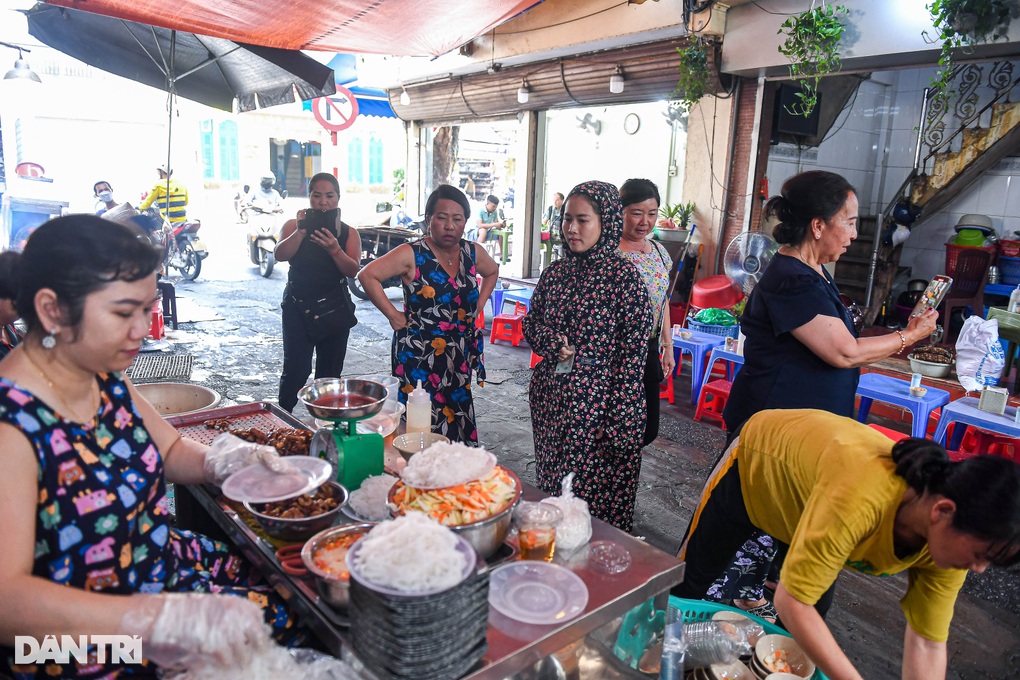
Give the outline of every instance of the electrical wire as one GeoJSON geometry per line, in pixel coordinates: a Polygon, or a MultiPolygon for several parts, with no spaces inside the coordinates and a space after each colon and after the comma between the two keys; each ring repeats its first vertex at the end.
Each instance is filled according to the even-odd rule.
{"type": "Polygon", "coordinates": [[[801,14],[798,12],[789,13],[783,12],[778,12],[767,9],[763,7],[755,0],[751,0],[751,4],[752,4],[762,11],[768,14],[779,16],[795,16],[801,14]]]}
{"type": "Polygon", "coordinates": [[[586,15],[569,19],[556,23],[538,27],[513,31],[500,31],[498,34],[493,30],[494,35],[504,36],[515,35],[556,28],[567,25],[571,23],[584,20],[612,10],[622,6],[630,5],[629,0],[623,0],[623,2],[598,10],[586,15]]]}

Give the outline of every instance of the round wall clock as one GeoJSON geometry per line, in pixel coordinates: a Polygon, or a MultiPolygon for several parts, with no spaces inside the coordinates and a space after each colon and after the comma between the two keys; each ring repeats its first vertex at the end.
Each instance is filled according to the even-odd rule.
{"type": "Polygon", "coordinates": [[[639,116],[635,113],[630,113],[625,117],[624,124],[624,129],[626,133],[633,135],[638,131],[641,123],[639,116]]]}

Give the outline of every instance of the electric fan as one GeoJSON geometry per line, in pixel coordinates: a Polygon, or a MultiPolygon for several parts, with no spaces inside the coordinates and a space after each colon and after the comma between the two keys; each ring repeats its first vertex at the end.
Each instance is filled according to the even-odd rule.
{"type": "Polygon", "coordinates": [[[763,274],[765,269],[777,251],[779,246],[771,237],[761,231],[743,232],[732,240],[725,251],[723,266],[725,274],[741,289],[745,296],[749,295],[763,274]]]}

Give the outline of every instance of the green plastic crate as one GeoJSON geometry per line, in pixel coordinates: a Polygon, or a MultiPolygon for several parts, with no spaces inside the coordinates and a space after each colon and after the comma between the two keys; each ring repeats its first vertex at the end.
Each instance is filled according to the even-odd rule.
{"type": "MultiPolygon", "coordinates": [[[[741,613],[762,625],[767,634],[779,634],[790,637],[789,633],[779,626],[737,608],[709,601],[684,599],[673,596],[669,596],[669,603],[683,614],[683,619],[685,623],[711,620],[714,614],[723,611],[729,611],[741,613]]],[[[817,669],[811,680],[828,680],[827,676],[817,669]]]]}

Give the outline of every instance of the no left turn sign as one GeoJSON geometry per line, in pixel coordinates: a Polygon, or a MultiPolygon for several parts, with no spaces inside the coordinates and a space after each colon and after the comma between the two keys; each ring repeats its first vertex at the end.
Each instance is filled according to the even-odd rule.
{"type": "Polygon", "coordinates": [[[331,132],[338,132],[349,128],[354,122],[358,114],[359,109],[357,100],[349,90],[341,86],[337,86],[337,93],[331,97],[321,97],[314,100],[312,104],[312,112],[317,121],[327,130],[331,132]]]}

